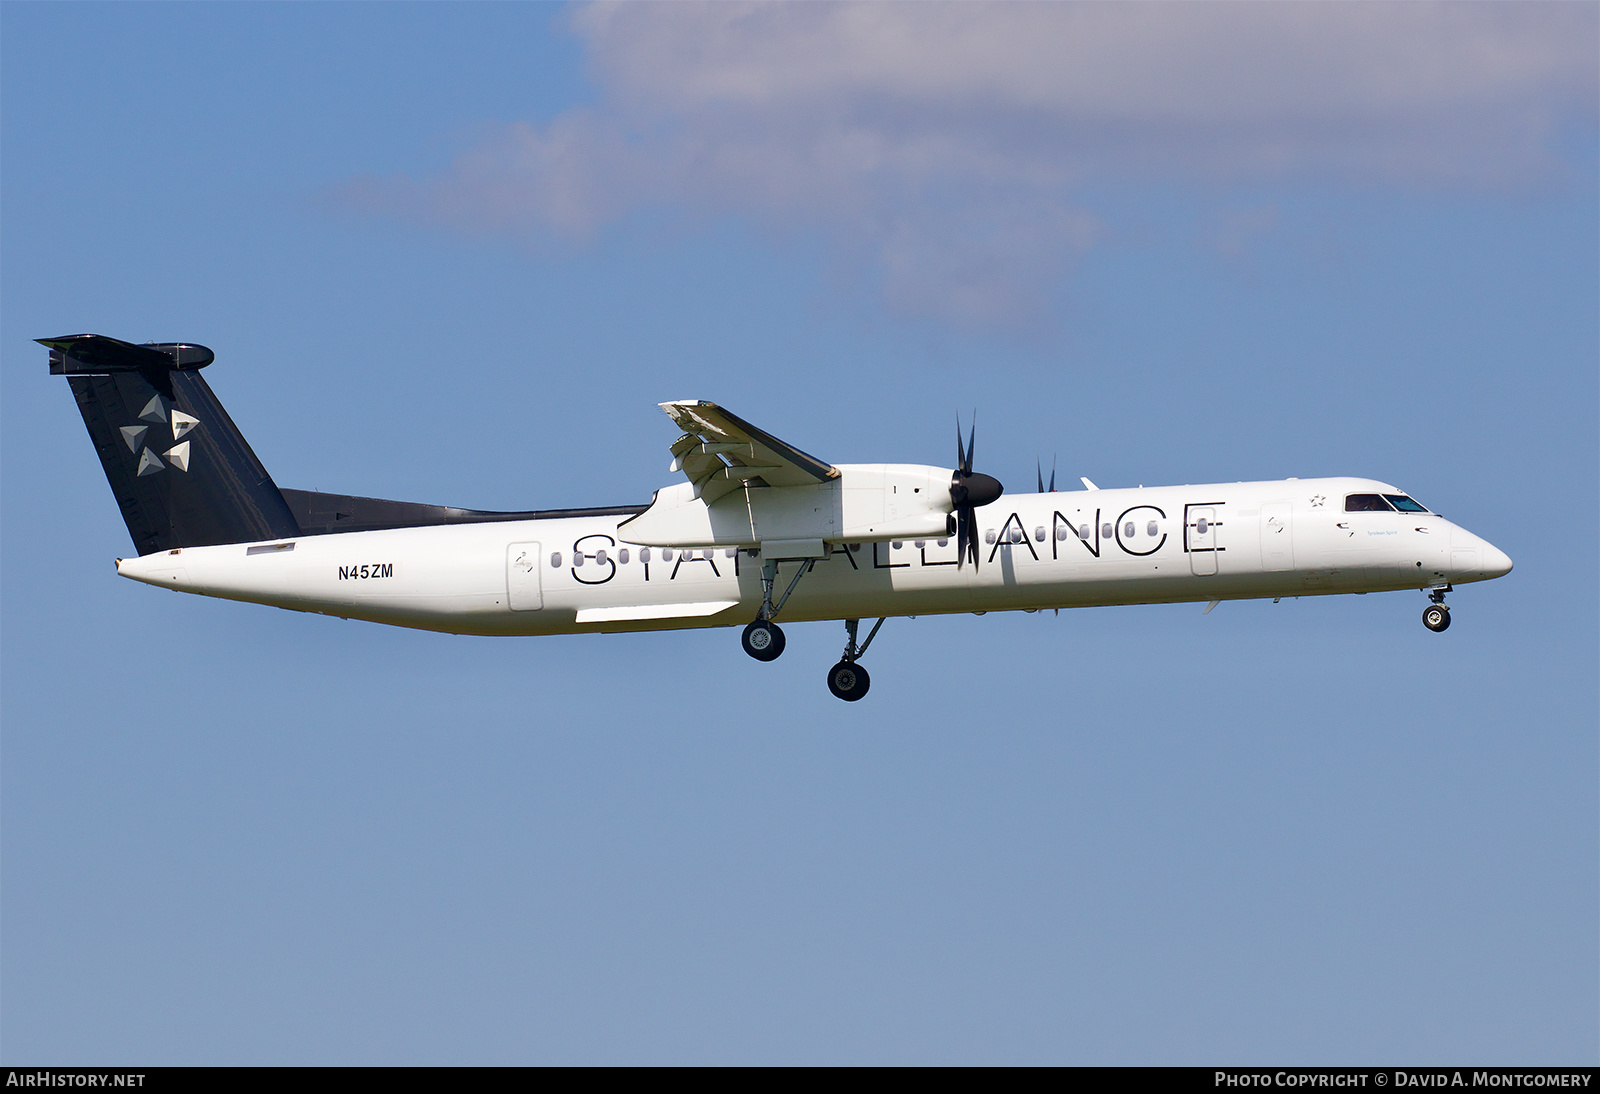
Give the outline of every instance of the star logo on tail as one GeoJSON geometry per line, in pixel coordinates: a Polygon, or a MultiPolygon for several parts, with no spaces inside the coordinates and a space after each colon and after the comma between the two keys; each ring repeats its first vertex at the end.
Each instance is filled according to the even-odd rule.
{"type": "Polygon", "coordinates": [[[143,477],[161,472],[169,466],[180,472],[188,472],[191,460],[191,441],[181,439],[201,425],[198,419],[170,406],[170,402],[158,393],[141,410],[137,420],[150,424],[121,426],[120,433],[130,452],[137,457],[136,477],[143,477]],[[174,444],[158,455],[146,442],[157,440],[151,434],[152,427],[169,426],[174,444]]]}

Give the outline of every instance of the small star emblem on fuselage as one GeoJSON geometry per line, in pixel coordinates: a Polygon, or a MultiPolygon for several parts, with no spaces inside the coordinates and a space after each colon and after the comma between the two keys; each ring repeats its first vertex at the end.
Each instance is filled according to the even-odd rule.
{"type": "Polygon", "coordinates": [[[1326,499],[1324,495],[1318,494],[1310,497],[1310,503],[1312,507],[1322,507],[1326,499]]]}

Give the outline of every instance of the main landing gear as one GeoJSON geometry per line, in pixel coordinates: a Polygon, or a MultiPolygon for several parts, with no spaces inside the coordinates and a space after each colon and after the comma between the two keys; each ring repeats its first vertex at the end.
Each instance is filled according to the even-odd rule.
{"type": "Polygon", "coordinates": [[[1449,628],[1451,620],[1449,609],[1444,602],[1445,593],[1451,590],[1450,585],[1429,589],[1430,603],[1423,613],[1423,623],[1432,632],[1443,632],[1449,628]]]}
{"type": "Polygon", "coordinates": [[[853,702],[863,698],[870,688],[870,676],[865,669],[857,663],[885,621],[881,616],[869,633],[865,642],[857,644],[859,619],[846,619],[847,643],[842,660],[829,670],[827,682],[832,694],[844,701],[853,702]]]}
{"type": "Polygon", "coordinates": [[[782,596],[774,603],[773,594],[777,571],[776,560],[763,561],[761,580],[763,602],[757,618],[746,626],[742,635],[742,645],[748,655],[762,662],[773,661],[782,654],[786,644],[784,633],[773,620],[801,580],[812,569],[815,559],[805,559],[795,574],[782,596]]]}
{"type": "MultiPolygon", "coordinates": [[[[745,652],[754,659],[765,662],[776,660],[782,653],[786,644],[784,633],[774,620],[801,580],[814,566],[815,559],[804,559],[782,595],[775,601],[773,597],[777,574],[776,560],[764,560],[761,575],[762,605],[756,618],[744,628],[741,639],[745,652]]],[[[845,701],[854,702],[864,697],[870,688],[870,675],[858,662],[885,621],[884,617],[878,619],[864,642],[857,642],[859,619],[846,619],[847,642],[843,657],[828,673],[828,688],[835,696],[845,701]]]]}
{"type": "Polygon", "coordinates": [[[764,662],[773,661],[782,654],[786,644],[784,633],[777,625],[769,620],[759,618],[746,626],[742,635],[742,644],[745,651],[751,657],[764,662]]]}

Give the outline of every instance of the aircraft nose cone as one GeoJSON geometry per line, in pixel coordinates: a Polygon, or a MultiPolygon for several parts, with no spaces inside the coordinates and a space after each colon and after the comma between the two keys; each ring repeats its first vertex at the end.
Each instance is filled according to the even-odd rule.
{"type": "Polygon", "coordinates": [[[1510,572],[1513,567],[1512,560],[1504,552],[1490,544],[1485,543],[1480,551],[1481,569],[1487,576],[1492,578],[1502,576],[1510,572]]]}

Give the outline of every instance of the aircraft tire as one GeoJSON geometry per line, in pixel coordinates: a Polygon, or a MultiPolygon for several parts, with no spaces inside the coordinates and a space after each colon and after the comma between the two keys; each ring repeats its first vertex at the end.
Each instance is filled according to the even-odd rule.
{"type": "Polygon", "coordinates": [[[870,677],[865,668],[857,663],[849,661],[841,661],[830,669],[828,675],[828,686],[833,695],[842,700],[849,702],[857,701],[866,695],[870,687],[870,677]]]}
{"type": "Polygon", "coordinates": [[[1424,624],[1428,629],[1437,633],[1447,630],[1450,625],[1451,619],[1449,609],[1441,604],[1431,604],[1424,610],[1423,619],[1424,624]]]}
{"type": "Polygon", "coordinates": [[[754,659],[765,662],[773,661],[781,655],[786,645],[786,640],[782,631],[775,623],[758,619],[747,625],[742,634],[742,644],[746,653],[754,659]]]}

